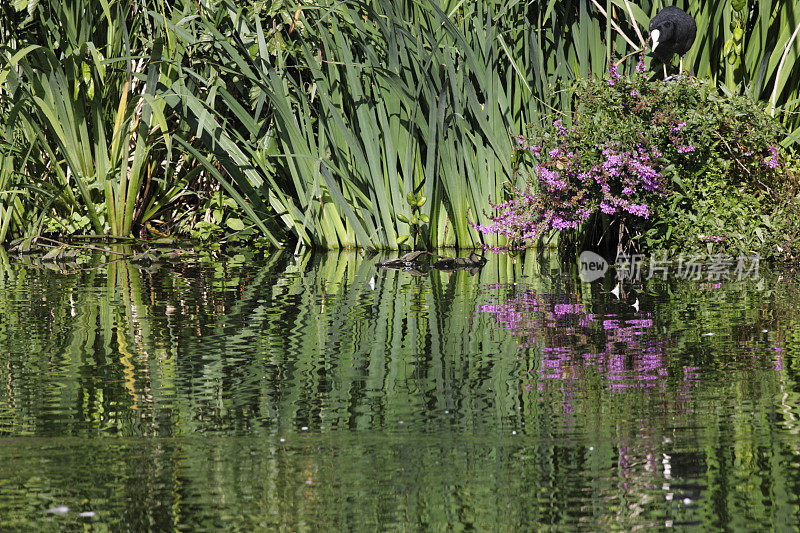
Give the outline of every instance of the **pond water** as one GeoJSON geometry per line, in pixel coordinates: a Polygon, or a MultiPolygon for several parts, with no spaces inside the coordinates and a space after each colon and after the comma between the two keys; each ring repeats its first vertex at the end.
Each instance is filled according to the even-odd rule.
{"type": "Polygon", "coordinates": [[[733,281],[690,280],[672,276],[623,285],[617,298],[613,271],[590,285],[546,253],[514,260],[493,256],[478,274],[436,272],[423,276],[375,268],[376,259],[345,252],[304,256],[204,258],[190,255],[142,268],[102,253],[72,265],[49,265],[0,253],[0,530],[18,529],[355,530],[567,529],[626,530],[641,527],[783,529],[797,527],[800,512],[800,324],[798,275],[787,269],[733,281]]]}

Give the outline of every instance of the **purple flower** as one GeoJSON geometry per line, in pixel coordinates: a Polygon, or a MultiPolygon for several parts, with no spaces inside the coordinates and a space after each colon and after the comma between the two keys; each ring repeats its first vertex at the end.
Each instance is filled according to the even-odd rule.
{"type": "Polygon", "coordinates": [[[674,134],[678,134],[682,128],[686,126],[686,122],[678,122],[672,129],[672,133],[674,134]]]}
{"type": "Polygon", "coordinates": [[[620,80],[620,76],[617,71],[617,66],[612,61],[609,66],[608,70],[610,77],[607,83],[610,86],[614,86],[616,82],[620,80]]]}
{"type": "Polygon", "coordinates": [[[560,178],[558,172],[552,171],[540,166],[538,168],[540,176],[549,189],[559,191],[564,190],[567,186],[567,182],[560,178]]]}
{"type": "Polygon", "coordinates": [[[621,175],[624,162],[623,158],[619,155],[614,153],[609,150],[604,150],[602,155],[606,155],[606,160],[602,166],[604,171],[610,176],[615,177],[621,175]]]}
{"type": "Polygon", "coordinates": [[[764,159],[764,163],[768,168],[773,169],[777,168],[780,163],[778,153],[778,147],[774,145],[769,148],[770,156],[764,159]]]}
{"type": "Polygon", "coordinates": [[[644,74],[646,70],[646,67],[644,61],[644,54],[639,55],[639,60],[636,68],[637,72],[644,74]]]}
{"type": "Polygon", "coordinates": [[[630,203],[623,206],[624,210],[634,215],[639,216],[643,218],[649,218],[649,210],[646,204],[640,204],[630,203]]]}
{"type": "Polygon", "coordinates": [[[605,202],[600,203],[600,208],[603,213],[611,215],[611,214],[615,214],[617,212],[617,208],[614,206],[605,202]]]}
{"type": "Polygon", "coordinates": [[[553,229],[560,230],[570,229],[576,227],[577,223],[571,221],[565,220],[560,217],[554,217],[551,221],[551,225],[553,229]]]}

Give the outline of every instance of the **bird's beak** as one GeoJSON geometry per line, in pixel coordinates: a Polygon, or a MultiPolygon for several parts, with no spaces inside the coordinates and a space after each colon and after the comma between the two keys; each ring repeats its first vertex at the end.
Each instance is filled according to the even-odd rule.
{"type": "Polygon", "coordinates": [[[651,32],[651,36],[653,43],[651,49],[654,52],[659,43],[660,31],[656,29],[651,32]]]}

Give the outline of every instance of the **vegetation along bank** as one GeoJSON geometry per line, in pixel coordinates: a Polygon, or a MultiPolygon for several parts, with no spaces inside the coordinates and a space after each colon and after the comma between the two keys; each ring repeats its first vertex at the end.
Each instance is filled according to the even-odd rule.
{"type": "Polygon", "coordinates": [[[665,82],[657,78],[650,57],[639,55],[649,21],[664,5],[659,2],[536,2],[375,1],[315,2],[152,1],[22,0],[0,6],[0,243],[91,235],[124,239],[181,236],[218,245],[332,249],[356,246],[379,249],[460,247],[511,250],[547,241],[567,248],[598,247],[643,250],[739,252],[784,259],[797,256],[797,139],[800,134],[800,5],[786,1],[676,2],[697,22],[697,38],[682,62],[691,75],[665,82]]]}

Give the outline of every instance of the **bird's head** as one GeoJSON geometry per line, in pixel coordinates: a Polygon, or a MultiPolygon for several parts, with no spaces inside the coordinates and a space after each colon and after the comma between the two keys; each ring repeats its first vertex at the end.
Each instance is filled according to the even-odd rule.
{"type": "Polygon", "coordinates": [[[674,25],[672,21],[666,20],[655,26],[650,28],[650,36],[652,40],[651,50],[655,51],[658,45],[671,37],[673,33],[674,25]]]}

